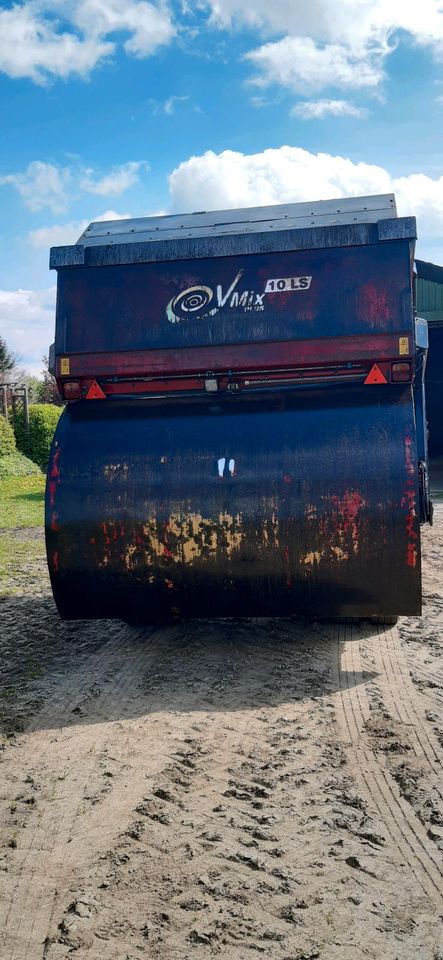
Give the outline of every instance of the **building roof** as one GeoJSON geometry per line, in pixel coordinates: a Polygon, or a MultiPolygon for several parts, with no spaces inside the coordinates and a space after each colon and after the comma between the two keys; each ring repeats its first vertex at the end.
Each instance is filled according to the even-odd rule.
{"type": "Polygon", "coordinates": [[[420,279],[426,280],[443,285],[443,267],[430,262],[419,260],[415,260],[415,267],[417,275],[420,279]]]}

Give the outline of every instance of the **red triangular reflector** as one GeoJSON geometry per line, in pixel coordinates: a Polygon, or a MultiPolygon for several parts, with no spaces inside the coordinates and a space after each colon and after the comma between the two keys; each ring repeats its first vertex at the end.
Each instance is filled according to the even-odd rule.
{"type": "Polygon", "coordinates": [[[374,363],[371,369],[364,382],[366,384],[383,384],[388,382],[377,363],[374,363]]]}
{"type": "Polygon", "coordinates": [[[91,385],[86,394],[85,399],[103,399],[107,397],[95,379],[91,385]]]}

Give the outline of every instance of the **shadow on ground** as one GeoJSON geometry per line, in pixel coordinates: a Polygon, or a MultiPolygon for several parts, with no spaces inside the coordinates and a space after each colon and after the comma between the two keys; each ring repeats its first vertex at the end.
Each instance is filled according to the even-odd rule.
{"type": "MultiPolygon", "coordinates": [[[[165,628],[134,628],[117,621],[80,621],[68,623],[61,622],[50,597],[4,597],[0,602],[0,655],[3,666],[0,688],[0,724],[6,734],[24,730],[31,722],[32,730],[129,719],[161,711],[242,711],[277,706],[313,698],[327,698],[337,690],[335,665],[339,656],[339,629],[360,640],[363,635],[375,639],[379,629],[365,622],[356,626],[273,619],[236,621],[220,620],[193,621],[165,628]]],[[[354,673],[347,678],[349,685],[364,683],[374,675],[354,673]]]]}

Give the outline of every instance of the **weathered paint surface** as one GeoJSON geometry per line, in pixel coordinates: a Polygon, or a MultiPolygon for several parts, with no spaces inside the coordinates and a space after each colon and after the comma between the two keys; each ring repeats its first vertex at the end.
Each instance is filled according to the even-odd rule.
{"type": "MultiPolygon", "coordinates": [[[[175,350],[138,350],[123,352],[89,353],[73,354],[70,358],[70,377],[112,376],[117,375],[122,377],[141,376],[186,375],[192,378],[192,374],[205,372],[209,370],[219,372],[272,370],[338,364],[348,362],[357,363],[367,361],[394,361],[399,359],[399,335],[382,333],[375,336],[357,334],[347,337],[334,338],[300,339],[290,342],[268,342],[232,345],[216,345],[175,350]]],[[[179,390],[180,380],[173,381],[168,390],[179,390]]],[[[195,389],[202,385],[201,381],[194,379],[192,384],[195,389]]],[[[106,384],[106,391],[112,390],[112,384],[106,384]]],[[[129,383],[128,388],[133,389],[129,383]]]]}
{"type": "Polygon", "coordinates": [[[245,344],[256,345],[279,341],[295,342],[302,340],[412,332],[412,299],[409,252],[409,243],[402,241],[369,245],[219,257],[191,260],[127,264],[59,270],[56,333],[56,354],[125,352],[180,349],[245,344]]]}
{"type": "MultiPolygon", "coordinates": [[[[47,474],[47,498],[49,502],[49,525],[52,532],[55,533],[59,530],[58,517],[56,506],[56,499],[58,486],[60,482],[60,468],[59,463],[61,451],[57,442],[55,442],[52,449],[50,461],[47,474]]],[[[52,563],[54,571],[58,572],[58,552],[54,551],[52,555],[52,563]]]]}
{"type": "Polygon", "coordinates": [[[408,433],[405,437],[405,455],[406,475],[407,475],[405,492],[401,500],[401,505],[406,509],[406,531],[407,535],[406,556],[407,564],[411,567],[415,567],[417,563],[417,547],[418,535],[416,527],[417,508],[417,499],[416,482],[415,478],[416,470],[414,463],[412,451],[412,441],[411,437],[408,433]]]}
{"type": "Polygon", "coordinates": [[[151,620],[166,620],[172,617],[265,615],[358,616],[420,612],[420,563],[418,518],[416,514],[417,481],[412,400],[409,385],[392,385],[296,392],[245,401],[237,396],[217,402],[208,397],[199,402],[153,401],[143,404],[75,404],[66,409],[58,425],[54,450],[64,451],[56,483],[58,525],[52,525],[54,487],[48,482],[47,515],[48,556],[55,598],[62,615],[70,618],[139,615],[151,620]]]}

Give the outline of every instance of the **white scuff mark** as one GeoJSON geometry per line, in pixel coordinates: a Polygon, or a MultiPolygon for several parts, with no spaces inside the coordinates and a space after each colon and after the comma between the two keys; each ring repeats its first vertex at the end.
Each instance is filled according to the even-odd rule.
{"type": "Polygon", "coordinates": [[[223,290],[221,284],[217,284],[217,301],[220,308],[224,306],[230,297],[233,293],[235,288],[240,280],[245,270],[240,269],[225,295],[223,295],[223,290]]]}

